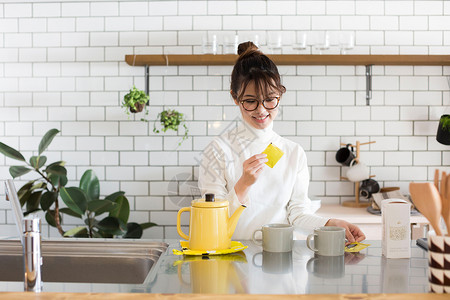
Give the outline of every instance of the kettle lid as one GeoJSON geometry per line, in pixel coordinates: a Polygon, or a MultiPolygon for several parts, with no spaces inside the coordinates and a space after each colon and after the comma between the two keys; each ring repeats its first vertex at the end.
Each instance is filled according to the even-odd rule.
{"type": "Polygon", "coordinates": [[[192,201],[191,205],[194,207],[214,208],[221,207],[225,207],[229,205],[229,204],[228,200],[224,199],[216,199],[214,194],[210,193],[206,193],[208,194],[205,194],[205,198],[200,199],[196,199],[192,201]]]}

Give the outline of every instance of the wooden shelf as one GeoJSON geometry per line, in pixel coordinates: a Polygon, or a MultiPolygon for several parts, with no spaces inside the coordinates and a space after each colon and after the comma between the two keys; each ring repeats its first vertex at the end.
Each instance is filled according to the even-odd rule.
{"type": "MultiPolygon", "coordinates": [[[[296,55],[287,54],[285,55],[267,55],[278,65],[409,65],[413,66],[417,65],[430,66],[446,66],[450,65],[450,55],[296,55]]],[[[234,65],[238,55],[212,55],[208,54],[202,55],[159,55],[126,55],[125,60],[130,66],[171,65],[234,65]]]]}

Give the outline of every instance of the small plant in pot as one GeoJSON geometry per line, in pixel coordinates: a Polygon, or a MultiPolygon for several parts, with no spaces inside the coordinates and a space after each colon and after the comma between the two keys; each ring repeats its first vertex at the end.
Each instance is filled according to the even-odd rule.
{"type": "Polygon", "coordinates": [[[446,145],[450,145],[450,115],[446,114],[443,114],[440,119],[436,136],[436,140],[440,143],[446,145]]]}
{"type": "Polygon", "coordinates": [[[170,129],[171,130],[178,131],[179,124],[184,127],[184,134],[182,140],[179,144],[180,146],[183,141],[187,139],[188,135],[188,129],[185,123],[184,114],[177,111],[169,109],[170,110],[165,110],[159,113],[154,124],[153,132],[158,133],[161,131],[165,132],[170,129]],[[161,129],[157,129],[156,125],[158,121],[161,126],[161,129]]]}
{"type": "Polygon", "coordinates": [[[145,113],[147,116],[148,112],[148,109],[147,111],[146,105],[149,100],[149,97],[144,91],[137,89],[134,85],[132,89],[130,89],[129,93],[125,95],[122,103],[122,107],[125,107],[126,109],[127,114],[132,113],[136,113],[141,112],[145,109],[145,113]]]}

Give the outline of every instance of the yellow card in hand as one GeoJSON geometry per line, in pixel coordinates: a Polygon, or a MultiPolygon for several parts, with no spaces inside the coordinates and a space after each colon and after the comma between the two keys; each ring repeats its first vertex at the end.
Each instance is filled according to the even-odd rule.
{"type": "Polygon", "coordinates": [[[365,244],[357,242],[352,242],[354,243],[349,244],[346,246],[345,247],[345,252],[358,252],[370,246],[370,244],[365,244]]]}
{"type": "Polygon", "coordinates": [[[284,153],[282,150],[270,143],[267,147],[262,153],[265,153],[267,156],[268,162],[265,164],[272,168],[275,166],[275,165],[280,159],[284,154],[284,153]]]}

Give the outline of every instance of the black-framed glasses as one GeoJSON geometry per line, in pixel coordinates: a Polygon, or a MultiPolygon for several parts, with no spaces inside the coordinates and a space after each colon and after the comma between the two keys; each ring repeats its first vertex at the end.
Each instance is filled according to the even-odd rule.
{"type": "Polygon", "coordinates": [[[274,109],[279,105],[280,97],[272,97],[264,100],[260,101],[259,101],[255,99],[251,99],[241,100],[240,102],[245,110],[248,111],[253,111],[257,109],[259,105],[260,102],[261,102],[263,106],[266,110],[270,110],[274,109]]]}

